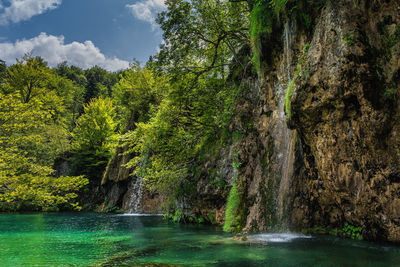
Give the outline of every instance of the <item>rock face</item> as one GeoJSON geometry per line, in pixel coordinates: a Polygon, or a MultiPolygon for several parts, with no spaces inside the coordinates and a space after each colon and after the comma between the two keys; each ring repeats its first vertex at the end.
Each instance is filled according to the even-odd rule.
{"type": "Polygon", "coordinates": [[[202,217],[209,223],[224,224],[225,215],[226,201],[228,197],[229,190],[237,176],[237,170],[233,167],[234,165],[236,152],[238,149],[237,144],[221,148],[215,156],[210,154],[206,163],[198,167],[197,172],[199,176],[195,186],[194,191],[189,197],[185,199],[179,204],[183,209],[187,215],[197,218],[202,217]]]}
{"type": "Polygon", "coordinates": [[[302,66],[305,76],[296,78],[296,89],[292,99],[292,116],[289,126],[296,128],[302,144],[303,174],[301,183],[304,194],[297,187],[292,218],[293,225],[303,227],[309,224],[339,227],[345,222],[362,227],[364,236],[370,239],[383,239],[393,241],[400,241],[400,106],[399,98],[400,88],[400,7],[398,1],[359,1],[341,0],[334,3],[328,2],[322,11],[302,66]],[[299,203],[307,203],[306,207],[299,203]]]}
{"type": "MultiPolygon", "coordinates": [[[[240,228],[245,232],[255,232],[277,230],[296,230],[316,226],[340,228],[346,223],[362,227],[365,239],[400,241],[400,8],[398,0],[338,0],[328,1],[319,8],[311,29],[306,29],[296,21],[288,21],[274,26],[270,40],[261,43],[261,58],[265,63],[259,78],[242,81],[249,88],[237,104],[230,131],[242,133],[241,138],[232,145],[222,148],[200,166],[200,176],[193,177],[195,182],[192,197],[177,200],[177,206],[186,212],[222,224],[224,220],[226,203],[231,186],[236,181],[240,197],[240,228]],[[290,109],[290,118],[283,110],[290,109]]],[[[138,179],[129,177],[129,170],[122,166],[130,159],[127,155],[122,156],[117,154],[110,164],[102,183],[107,193],[106,206],[125,206],[138,179]]],[[[147,193],[141,203],[142,207],[153,207],[161,205],[160,196],[147,193]]]]}
{"type": "Polygon", "coordinates": [[[131,170],[124,165],[131,160],[131,155],[127,153],[127,147],[118,147],[114,156],[111,160],[108,165],[101,184],[102,188],[105,193],[105,200],[101,208],[101,211],[107,211],[108,209],[121,208],[124,212],[151,213],[161,213],[164,209],[165,197],[147,190],[143,186],[138,177],[131,175],[131,170]]]}
{"type": "Polygon", "coordinates": [[[264,61],[268,62],[255,93],[238,104],[238,111],[250,118],[255,127],[242,138],[238,160],[242,163],[239,173],[243,195],[243,228],[244,232],[290,229],[300,229],[315,226],[341,228],[346,223],[362,227],[364,238],[378,240],[400,241],[400,140],[399,135],[400,117],[400,9],[398,1],[368,1],[340,0],[333,2],[328,0],[317,16],[313,31],[307,32],[294,22],[287,22],[284,28],[274,28],[274,34],[282,37],[271,41],[262,48],[264,61]],[[288,90],[293,91],[289,101],[291,108],[291,117],[287,121],[291,131],[282,123],[283,101],[288,90]]]}
{"type": "Polygon", "coordinates": [[[130,175],[130,171],[125,165],[131,159],[131,155],[125,154],[126,148],[121,147],[117,147],[115,154],[109,163],[106,170],[101,183],[106,195],[105,200],[104,207],[111,207],[115,206],[122,207],[122,200],[124,196],[128,189],[129,184],[133,178],[130,175]]]}

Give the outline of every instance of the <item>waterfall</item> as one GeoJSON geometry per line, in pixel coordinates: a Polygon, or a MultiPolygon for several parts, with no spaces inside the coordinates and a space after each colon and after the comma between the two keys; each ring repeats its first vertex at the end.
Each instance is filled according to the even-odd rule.
{"type": "MultiPolygon", "coordinates": [[[[130,213],[138,213],[142,212],[143,192],[144,184],[143,177],[142,173],[140,173],[136,176],[136,179],[132,181],[132,182],[126,194],[125,195],[123,202],[123,210],[124,210],[130,213]]],[[[148,160],[148,155],[146,155],[145,159],[140,163],[139,167],[143,173],[144,170],[141,168],[145,168],[146,165],[148,160]]]]}
{"type": "Polygon", "coordinates": [[[290,50],[292,34],[292,28],[287,21],[284,28],[284,48],[280,71],[280,76],[276,85],[277,89],[278,108],[276,125],[275,146],[278,152],[277,159],[278,164],[277,175],[276,212],[276,216],[279,223],[282,228],[286,228],[288,223],[288,216],[289,192],[293,173],[294,157],[294,153],[296,141],[296,136],[295,132],[288,129],[286,122],[286,116],[284,110],[286,94],[291,80],[291,74],[290,70],[291,64],[291,57],[290,50]]]}
{"type": "Polygon", "coordinates": [[[136,213],[140,212],[140,205],[142,200],[143,190],[143,179],[139,176],[132,184],[131,189],[130,187],[128,206],[126,210],[130,213],[136,213]]]}

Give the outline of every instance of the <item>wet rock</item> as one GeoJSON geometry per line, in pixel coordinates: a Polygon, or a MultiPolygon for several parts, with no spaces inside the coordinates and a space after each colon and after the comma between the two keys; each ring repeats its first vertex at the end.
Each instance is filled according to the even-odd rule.
{"type": "MultiPolygon", "coordinates": [[[[205,162],[199,163],[193,195],[177,200],[178,205],[188,214],[202,217],[220,224],[224,222],[226,202],[232,183],[238,182],[241,195],[240,211],[241,227],[244,232],[257,232],[278,229],[299,229],[317,226],[340,228],[346,223],[356,226],[362,226],[364,238],[400,241],[400,39],[400,17],[398,0],[377,1],[365,0],[327,1],[319,13],[312,31],[307,31],[294,23],[273,27],[272,40],[262,44],[264,53],[263,57],[268,63],[258,81],[249,77],[241,82],[251,89],[242,95],[235,108],[229,132],[239,132],[242,136],[236,143],[222,147],[216,155],[211,155],[205,162]],[[294,77],[294,88],[291,103],[291,118],[286,119],[283,107],[287,86],[294,77]],[[295,74],[301,57],[302,76],[295,74]],[[307,43],[309,47],[307,54],[300,53],[307,43]],[[234,168],[234,163],[240,163],[238,168],[234,168]]],[[[102,183],[109,197],[109,203],[119,205],[135,179],[123,165],[130,157],[116,155],[110,164],[102,183]]],[[[160,205],[150,201],[148,207],[160,205]]]]}
{"type": "Polygon", "coordinates": [[[245,235],[238,235],[231,238],[234,240],[241,241],[248,241],[248,237],[245,235]]]}
{"type": "MultiPolygon", "coordinates": [[[[400,139],[398,135],[400,128],[400,102],[397,96],[400,92],[400,84],[399,69],[400,42],[394,40],[396,29],[400,29],[400,14],[397,9],[398,1],[375,2],[371,7],[371,1],[361,1],[356,5],[351,0],[340,0],[326,5],[316,26],[308,54],[304,64],[310,71],[310,79],[296,79],[296,92],[292,98],[293,117],[290,126],[298,131],[304,147],[303,157],[306,161],[304,183],[307,184],[309,195],[297,195],[305,201],[312,201],[310,223],[318,225],[340,226],[347,222],[353,225],[363,226],[365,238],[399,241],[399,185],[397,169],[400,164],[400,139]],[[354,36],[354,43],[346,42],[346,36],[354,36]],[[329,35],[333,28],[337,39],[329,35]],[[389,45],[385,38],[390,38],[394,41],[389,45]],[[317,187],[313,186],[318,178],[320,183],[317,187]],[[391,23],[385,24],[389,17],[391,23]]],[[[294,218],[294,224],[304,224],[297,214],[294,218]]]]}
{"type": "Polygon", "coordinates": [[[145,188],[142,184],[138,183],[138,178],[131,175],[132,170],[126,167],[126,164],[131,160],[132,156],[127,151],[128,147],[118,147],[115,154],[109,163],[103,177],[101,185],[102,185],[102,189],[105,193],[105,199],[103,204],[100,208],[100,211],[105,211],[107,207],[109,208],[116,207],[125,212],[152,213],[159,213],[165,210],[164,204],[166,199],[166,197],[155,192],[151,192],[145,188]]]}

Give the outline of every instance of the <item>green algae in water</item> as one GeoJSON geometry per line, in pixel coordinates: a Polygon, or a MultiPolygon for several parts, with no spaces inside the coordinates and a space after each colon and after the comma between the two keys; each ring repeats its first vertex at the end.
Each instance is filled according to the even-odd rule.
{"type": "Polygon", "coordinates": [[[32,214],[16,215],[4,214],[0,215],[0,266],[195,266],[397,266],[400,261],[400,248],[395,246],[382,246],[368,242],[347,240],[326,236],[306,238],[300,235],[252,235],[247,242],[233,240],[232,235],[222,232],[218,227],[199,225],[183,225],[167,222],[158,216],[142,217],[87,213],[55,213],[53,214],[32,214]]]}

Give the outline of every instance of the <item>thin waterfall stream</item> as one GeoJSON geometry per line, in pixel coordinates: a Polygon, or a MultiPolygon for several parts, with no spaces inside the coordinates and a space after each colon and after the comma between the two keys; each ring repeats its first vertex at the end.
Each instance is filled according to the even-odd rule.
{"type": "MultiPolygon", "coordinates": [[[[143,176],[140,172],[136,177],[136,179],[132,181],[131,186],[130,186],[126,195],[126,199],[124,200],[123,207],[124,210],[128,211],[128,214],[133,214],[142,212],[141,211],[141,204],[143,197],[143,193],[144,185],[143,176]]],[[[139,168],[144,172],[143,168],[145,168],[148,158],[147,156],[146,159],[142,162],[141,163],[139,168]]]]}
{"type": "Polygon", "coordinates": [[[143,181],[142,177],[138,177],[131,187],[130,197],[128,204],[128,213],[136,213],[140,212],[140,206],[142,198],[143,192],[143,181]]]}
{"type": "Polygon", "coordinates": [[[278,157],[278,161],[280,164],[280,173],[279,187],[277,195],[276,205],[277,218],[280,224],[283,228],[287,228],[287,215],[289,192],[291,182],[291,178],[293,174],[294,157],[294,153],[296,138],[295,132],[289,129],[286,124],[285,103],[286,94],[291,82],[291,73],[290,69],[291,65],[291,56],[290,49],[292,38],[292,31],[293,27],[287,21],[285,24],[283,37],[284,43],[284,49],[282,59],[282,64],[280,70],[280,82],[278,78],[278,112],[277,123],[278,133],[276,137],[278,146],[277,148],[279,152],[278,157]]]}

